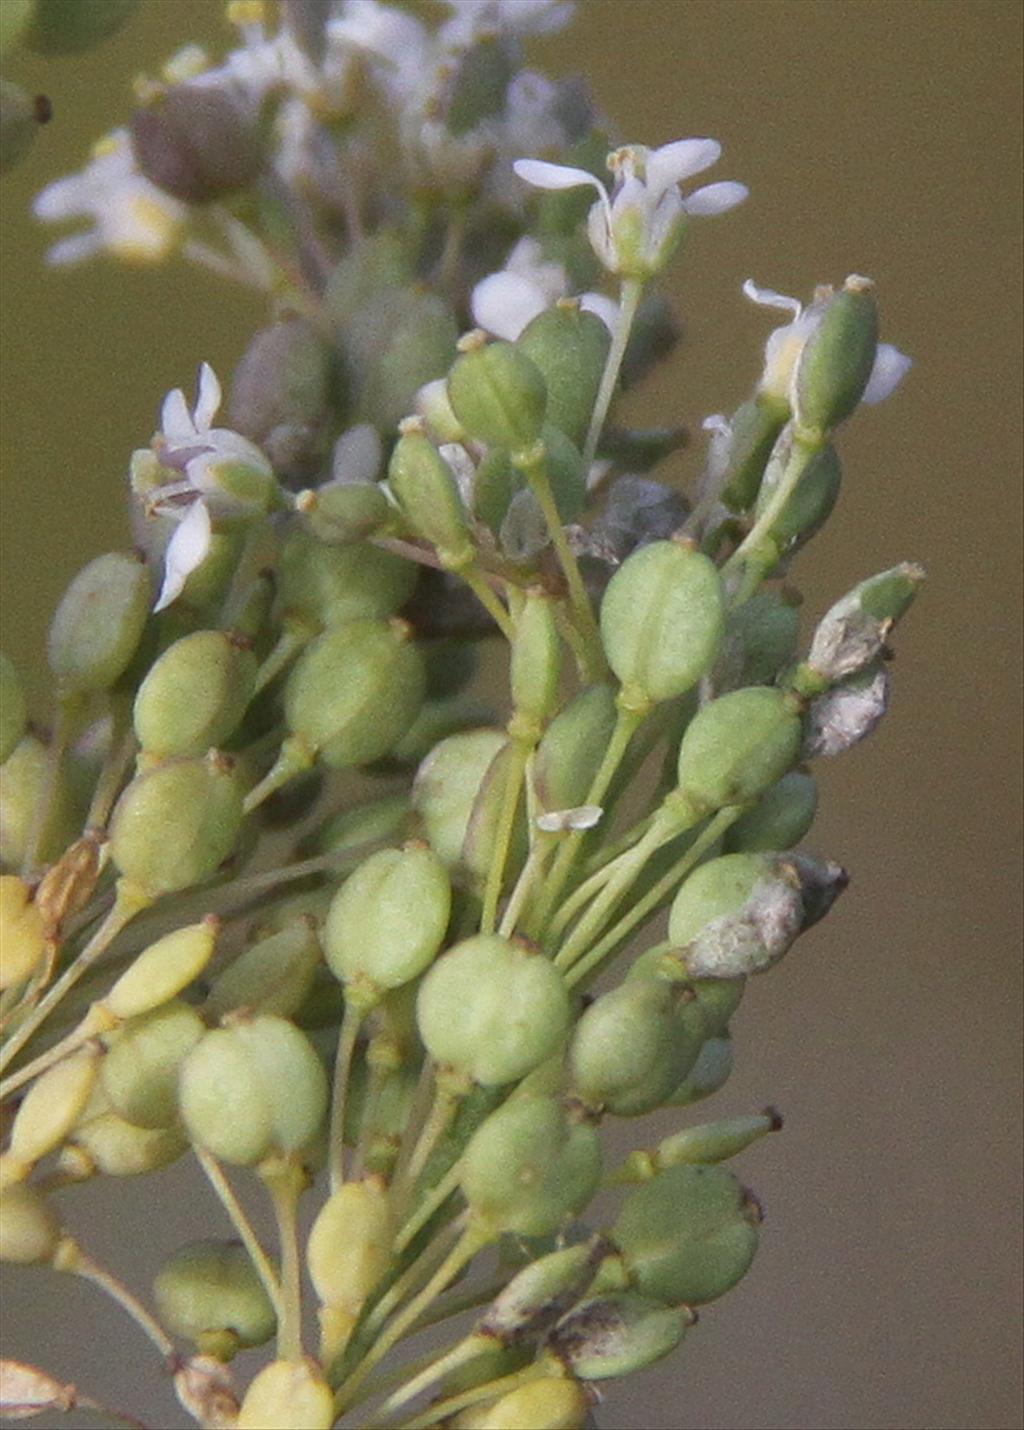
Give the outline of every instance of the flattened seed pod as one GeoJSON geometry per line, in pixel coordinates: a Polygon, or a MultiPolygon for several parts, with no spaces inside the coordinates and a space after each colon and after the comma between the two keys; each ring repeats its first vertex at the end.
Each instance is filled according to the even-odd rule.
{"type": "Polygon", "coordinates": [[[703,707],[688,726],[680,747],[678,773],[680,790],[698,811],[710,813],[727,806],[749,804],[785,774],[797,760],[803,729],[795,702],[781,690],[758,685],[731,692],[703,707]]]}
{"type": "Polygon", "coordinates": [[[578,445],[582,444],[587,432],[610,345],[610,333],[605,323],[593,313],[581,309],[576,303],[564,302],[545,310],[529,323],[517,340],[516,346],[534,362],[546,380],[548,399],[546,419],[578,445]]]}
{"type": "Polygon", "coordinates": [[[191,1341],[200,1353],[227,1361],[244,1348],[262,1345],[273,1335],[277,1325],[274,1310],[247,1251],[238,1240],[200,1240],[182,1245],[163,1263],[153,1282],[154,1298],[163,1324],[172,1332],[191,1341]]]}
{"type": "Polygon", "coordinates": [[[223,745],[241,722],[254,689],[257,661],[249,645],[220,630],[194,631],[171,645],[150,668],[136,695],[133,716],[136,735],[143,750],[159,759],[200,755],[211,748],[223,745]]]}
{"type": "Polygon", "coordinates": [[[113,552],[96,558],[81,570],[72,581],[57,608],[48,637],[49,664],[60,687],[69,694],[107,689],[117,681],[135,654],[148,615],[152,597],[149,572],[143,560],[132,554],[113,552]]]}

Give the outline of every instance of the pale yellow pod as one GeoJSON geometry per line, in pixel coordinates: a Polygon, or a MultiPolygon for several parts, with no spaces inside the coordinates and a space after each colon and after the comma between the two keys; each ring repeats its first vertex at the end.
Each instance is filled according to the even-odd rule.
{"type": "Polygon", "coordinates": [[[119,1019],[131,1018],[160,1007],[186,988],[204,969],[213,955],[221,920],[210,914],[196,924],[176,930],[158,940],[143,951],[113,985],[103,1004],[107,1011],[119,1019]]]}
{"type": "Polygon", "coordinates": [[[275,1360],[259,1372],[248,1388],[236,1422],[237,1430],[331,1430],[335,1417],[333,1391],[314,1366],[304,1361],[275,1360]]]}
{"type": "Polygon", "coordinates": [[[27,884],[15,875],[0,876],[0,992],[21,983],[31,975],[40,963],[46,951],[46,943],[41,915],[36,905],[30,898],[31,892],[27,884]]]}
{"type": "Polygon", "coordinates": [[[395,1231],[386,1189],[374,1179],[344,1184],[327,1199],[310,1230],[306,1252],[308,1270],[321,1305],[321,1351],[325,1360],[333,1359],[344,1345],[364,1303],[388,1267],[395,1231]]]}
{"type": "Polygon", "coordinates": [[[8,1157],[26,1170],[60,1144],[77,1121],[91,1094],[99,1071],[101,1054],[97,1047],[87,1046],[59,1062],[37,1078],[20,1106],[11,1129],[8,1157]]]}
{"type": "Polygon", "coordinates": [[[467,1430],[581,1430],[586,1421],[590,1405],[587,1395],[577,1381],[565,1378],[545,1377],[527,1383],[501,1397],[475,1418],[460,1422],[467,1430]]]}

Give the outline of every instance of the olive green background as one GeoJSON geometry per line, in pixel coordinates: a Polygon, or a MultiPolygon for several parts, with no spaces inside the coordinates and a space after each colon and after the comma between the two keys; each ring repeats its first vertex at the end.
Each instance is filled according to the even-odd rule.
{"type": "MultiPolygon", "coordinates": [[[[737,1022],[738,1072],[698,1117],[779,1105],[787,1129],[744,1155],[739,1168],[767,1206],[762,1249],[748,1280],[713,1307],[671,1361],[609,1390],[597,1417],[603,1427],[989,1427],[1019,1426],[1020,1031],[1018,621],[1020,598],[1020,6],[1011,0],[584,0],[578,25],[537,52],[548,69],[585,69],[624,138],[659,143],[687,134],[718,136],[727,156],[711,177],[743,178],[753,195],[736,214],[699,223],[673,274],[688,341],[637,405],[643,416],[691,423],[736,405],[752,384],[771,319],[739,296],[743,277],[795,294],[856,270],[878,281],[885,334],[917,359],[896,399],[859,414],[841,440],[847,482],[837,515],[794,572],[812,618],[860,577],[907,557],[925,562],[931,581],[898,637],[894,707],[876,738],[820,772],[825,804],[811,846],[849,865],[854,883],[828,922],[806,938],[783,967],[751,989],[737,1022]]],[[[180,267],[131,272],[102,263],[57,273],[41,266],[47,239],[26,213],[32,191],[81,163],[88,142],[127,112],[127,78],[185,41],[218,33],[216,0],[146,0],[144,15],[98,54],[45,66],[16,59],[9,74],[52,94],[57,115],[29,164],[5,181],[3,231],[3,646],[40,684],[39,653],[52,603],[82,560],[125,539],[123,485],[127,453],[150,436],[166,388],[190,381],[201,357],[227,374],[259,312],[253,299],[180,267]]],[[[31,1271],[4,1276],[6,1353],[27,1357],[161,1426],[184,1424],[140,1337],[86,1289],[31,1271]]],[[[87,1189],[65,1197],[70,1225],[143,1288],[163,1249],[212,1227],[216,1214],[207,1193],[178,1167],[147,1183],[87,1189]]],[[[697,470],[697,450],[678,459],[681,481],[697,470]]],[[[648,1123],[624,1128],[624,1138],[651,1139],[648,1123]]]]}

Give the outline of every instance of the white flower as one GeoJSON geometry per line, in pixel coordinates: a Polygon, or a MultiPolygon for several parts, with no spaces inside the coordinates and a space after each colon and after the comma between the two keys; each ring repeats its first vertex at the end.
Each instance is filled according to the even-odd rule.
{"type": "MultiPolygon", "coordinates": [[[[805,306],[797,299],[757,285],[750,278],[741,285],[744,295],[758,305],[785,310],[792,314],[792,321],[775,329],[766,341],[763,373],[759,384],[761,391],[792,405],[798,359],[808,339],[820,322],[835,292],[829,285],[817,289],[811,303],[805,306]]],[[[871,373],[861,401],[868,404],[876,404],[891,395],[912,365],[912,359],[890,343],[878,343],[871,373]]]]}
{"type": "Polygon", "coordinates": [[[55,264],[72,263],[106,250],[122,259],[144,263],[161,261],[175,249],[181,239],[188,212],[186,206],[151,183],[137,169],[127,129],[118,129],[95,145],[90,163],[79,173],[56,180],[38,193],[32,209],[38,218],[51,223],[80,217],[93,219],[94,229],[62,240],[49,249],[48,260],[55,264]]]}
{"type": "Polygon", "coordinates": [[[644,279],[664,267],[681,237],[687,218],[725,212],[743,201],[749,192],[744,185],[730,181],[703,186],[684,198],[678,185],[713,165],[721,155],[721,146],[712,139],[683,139],[650,151],[642,146],[627,146],[608,155],[608,166],[616,178],[611,197],[604,184],[586,170],[529,159],[517,160],[514,171],[526,182],[543,189],[562,190],[586,185],[595,188],[599,196],[587,219],[591,245],[609,271],[644,279]]]}
{"type": "Polygon", "coordinates": [[[377,83],[401,105],[422,90],[424,73],[430,64],[430,35],[425,27],[409,13],[369,0],[346,0],[341,15],[328,21],[326,31],[329,49],[337,46],[362,52],[376,62],[374,67],[377,83]]]}
{"type": "MultiPolygon", "coordinates": [[[[544,260],[541,245],[534,239],[527,237],[520,240],[511,251],[502,270],[486,277],[473,288],[471,308],[475,325],[500,338],[514,342],[532,320],[560,299],[568,295],[569,284],[567,272],[561,264],[544,260]]],[[[580,307],[594,313],[612,330],[617,319],[618,307],[610,298],[598,293],[585,293],[580,300],[580,307]]]]}
{"type": "Polygon", "coordinates": [[[190,574],[201,565],[209,553],[212,536],[212,528],[208,508],[204,501],[196,500],[189,508],[171,537],[164,556],[164,576],[159,595],[153,609],[159,613],[179,596],[190,574]]]}
{"type": "Polygon", "coordinates": [[[575,8],[573,0],[444,0],[454,14],[439,32],[442,42],[453,48],[463,48],[486,36],[511,34],[522,37],[553,33],[563,28],[571,19],[575,8]]]}

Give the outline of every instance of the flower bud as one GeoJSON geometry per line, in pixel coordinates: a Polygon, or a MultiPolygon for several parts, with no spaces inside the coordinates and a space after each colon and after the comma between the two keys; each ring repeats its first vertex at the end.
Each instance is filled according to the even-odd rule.
{"type": "Polygon", "coordinates": [[[289,534],[283,545],[278,569],[280,609],[286,618],[299,619],[317,631],[357,620],[384,619],[394,614],[408,599],[416,582],[415,564],[361,541],[342,546],[329,546],[299,528],[289,534]]]}
{"type": "MultiPolygon", "coordinates": [[[[730,827],[725,836],[724,845],[729,853],[787,850],[799,843],[811,828],[817,808],[817,787],[812,777],[800,771],[791,771],[773,786],[730,827]]],[[[804,757],[808,757],[805,736],[804,757]]]]}
{"type": "Polygon", "coordinates": [[[177,1110],[177,1082],[180,1065],[206,1032],[202,1019],[194,1008],[180,1000],[175,999],[130,1021],[115,1036],[102,1065],[102,1085],[112,1109],[131,1124],[147,1128],[167,1127],[174,1121],[177,1110]]]}
{"type": "Polygon", "coordinates": [[[461,1162],[461,1185],[474,1220],[494,1233],[509,1232],[527,1236],[544,1236],[560,1230],[567,1220],[587,1205],[597,1188],[600,1176],[600,1144],[595,1128],[570,1119],[558,1098],[517,1096],[502,1105],[475,1131],[461,1162]]]}
{"type": "Polygon", "coordinates": [[[476,1334],[494,1339],[503,1344],[512,1344],[528,1336],[534,1336],[558,1319],[583,1293],[592,1281],[597,1257],[594,1242],[586,1242],[558,1249],[527,1264],[505,1287],[490,1305],[476,1327],[476,1334]]]}
{"type": "Polygon", "coordinates": [[[496,729],[483,728],[454,735],[440,742],[421,764],[416,774],[412,796],[413,808],[423,821],[425,834],[432,848],[449,868],[459,865],[471,816],[483,782],[497,757],[509,745],[504,732],[496,729]]]}
{"type": "Polygon", "coordinates": [[[435,962],[421,983],[417,999],[417,1022],[423,1042],[438,1063],[449,1064],[482,1085],[495,1086],[519,1079],[559,1049],[569,1025],[569,1001],[563,980],[550,961],[536,951],[495,935],[480,935],[463,941],[435,962]]]}
{"type": "Polygon", "coordinates": [[[539,802],[545,810],[571,809],[583,805],[602,760],[615,724],[616,716],[615,693],[609,685],[597,685],[583,690],[560,711],[543,734],[535,755],[533,776],[539,802]]]}
{"type": "Polygon", "coordinates": [[[0,878],[0,992],[24,982],[38,966],[46,953],[47,945],[43,921],[37,905],[31,899],[31,889],[18,876],[3,874],[0,878]]]}
{"type": "Polygon", "coordinates": [[[215,979],[203,1008],[207,1018],[222,1018],[230,1012],[243,1010],[249,1014],[275,1014],[288,1018],[301,1006],[312,988],[320,958],[320,950],[313,919],[307,916],[290,921],[278,931],[244,949],[215,979]]]}
{"type": "Polygon", "coordinates": [[[62,690],[67,694],[108,689],[118,680],[136,652],[149,611],[152,596],[149,573],[145,563],[134,555],[115,552],[95,558],[74,577],[58,606],[49,631],[48,652],[50,667],[62,690]]]}
{"type": "Polygon", "coordinates": [[[401,426],[402,433],[393,451],[388,468],[389,486],[412,529],[435,547],[443,564],[455,569],[472,561],[474,550],[468,517],[452,470],[429,438],[423,433],[418,419],[411,419],[401,426]]]}
{"type": "Polygon", "coordinates": [[[605,592],[600,611],[601,634],[609,663],[624,687],[622,698],[632,705],[665,700],[685,693],[708,671],[716,655],[724,624],[721,582],[712,561],[698,551],[674,541],[653,542],[633,553],[614,574],[605,592]]]}
{"type": "Polygon", "coordinates": [[[179,1078],[179,1109],[190,1137],[222,1160],[241,1165],[253,1165],[273,1153],[287,1154],[304,1148],[319,1130],[327,1104],[327,1085],[323,1066],[311,1043],[294,1025],[275,1015],[260,1015],[249,1021],[239,1020],[222,1029],[208,1032],[185,1059],[179,1078]]]}
{"type": "Polygon", "coordinates": [[[243,821],[241,776],[232,759],[213,750],[206,757],[168,761],[133,779],[118,801],[111,822],[110,852],[120,873],[151,897],[190,887],[210,877],[233,850],[243,821]]]}
{"type": "Polygon", "coordinates": [[[307,1268],[321,1306],[320,1315],[323,1338],[321,1349],[324,1362],[332,1361],[344,1344],[364,1304],[389,1268],[395,1231],[387,1191],[380,1182],[372,1179],[344,1184],[329,1196],[312,1225],[306,1247],[307,1268]]]}
{"type": "Polygon", "coordinates": [[[768,461],[777,438],[789,416],[788,405],[760,396],[744,403],[736,410],[729,422],[729,438],[724,471],[721,475],[721,500],[731,512],[745,512],[754,505],[768,461]]]}
{"type": "Polygon", "coordinates": [[[237,1430],[329,1430],[335,1421],[334,1396],[331,1387],[313,1367],[313,1363],[279,1359],[272,1362],[263,1368],[249,1385],[236,1422],[237,1430]]]}
{"type": "Polygon", "coordinates": [[[807,760],[820,757],[833,757],[846,752],[873,732],[887,711],[889,698],[890,679],[885,665],[870,665],[845,682],[832,688],[812,702],[807,712],[802,757],[807,760]]]}
{"type": "Polygon", "coordinates": [[[169,1256],[155,1276],[153,1284],[154,1297],[161,1322],[169,1331],[192,1342],[200,1353],[227,1362],[241,1349],[264,1344],[273,1335],[277,1325],[274,1309],[244,1245],[236,1241],[201,1240],[184,1244],[169,1256]]]}
{"type": "Polygon", "coordinates": [[[100,1069],[101,1055],[97,1047],[86,1046],[55,1064],[37,1078],[22,1101],[11,1127],[8,1149],[3,1155],[4,1180],[9,1177],[15,1181],[26,1175],[33,1165],[60,1144],[78,1119],[92,1092],[100,1069]]]}
{"type": "Polygon", "coordinates": [[[510,686],[515,716],[536,726],[538,734],[557,709],[559,680],[562,666],[562,647],[554,615],[553,602],[542,589],[528,590],[522,607],[516,619],[515,633],[511,651],[510,686]]]}
{"type": "Polygon", "coordinates": [[[702,1016],[681,1016],[678,989],[661,979],[634,977],[598,997],[584,1012],[577,1023],[568,1053],[568,1072],[573,1093],[588,1107],[621,1115],[636,1115],[653,1110],[677,1087],[693,1065],[706,1035],[702,1016]]]}
{"type": "Polygon", "coordinates": [[[756,1116],[738,1117],[686,1129],[665,1139],[650,1153],[632,1154],[647,1159],[649,1167],[638,1180],[649,1180],[656,1172],[678,1165],[712,1165],[734,1156],[767,1134],[782,1129],[782,1118],[771,1108],[756,1116]]]}
{"type": "Polygon", "coordinates": [[[910,606],[925,575],[923,568],[911,563],[903,563],[861,583],[829,610],[816,629],[807,662],[812,671],[828,683],[836,683],[862,670],[883,653],[886,639],[893,626],[910,606]]]}
{"type": "Polygon", "coordinates": [[[77,1125],[61,1150],[57,1164],[58,1172],[75,1180],[82,1180],[97,1174],[116,1176],[138,1175],[156,1170],[173,1162],[186,1151],[188,1145],[184,1134],[177,1125],[155,1128],[138,1127],[112,1112],[102,1112],[77,1125]]]}
{"type": "Polygon", "coordinates": [[[327,631],[309,646],[291,672],[285,688],[285,712],[290,731],[330,767],[339,768],[369,763],[389,753],[412,723],[422,703],[425,681],[422,657],[402,622],[358,620],[327,631]]]}
{"type": "Polygon", "coordinates": [[[749,804],[779,780],[798,759],[802,725],[793,701],[780,690],[757,685],[728,693],[704,706],[693,719],[683,736],[678,763],[679,788],[684,797],[699,811],[709,813],[728,806],[749,804]]]}
{"type": "Polygon", "coordinates": [[[104,1009],[119,1020],[139,1016],[161,1006],[181,992],[202,972],[212,957],[220,924],[216,916],[208,916],[198,923],[173,931],[147,947],[118,978],[102,1001],[104,1009]]]}
{"type": "Polygon", "coordinates": [[[629,1292],[593,1297],[567,1314],[549,1337],[547,1348],[576,1376],[584,1380],[600,1380],[622,1376],[643,1368],[662,1358],[675,1348],[696,1318],[687,1305],[666,1306],[663,1302],[629,1292]]]}
{"type": "Polygon", "coordinates": [[[674,1304],[698,1305],[718,1298],[736,1284],[748,1270],[757,1248],[760,1213],[756,1203],[732,1174],[719,1167],[680,1165],[668,1168],[628,1195],[609,1234],[621,1255],[630,1286],[643,1294],[674,1304]]]}
{"type": "Polygon", "coordinates": [[[688,1106],[718,1091],[726,1082],[732,1071],[734,1059],[732,1040],[726,1031],[720,1035],[708,1038],[703,1045],[690,1073],[666,1101],[667,1106],[688,1106]]]}
{"type": "Polygon", "coordinates": [[[13,662],[0,651],[0,764],[4,763],[14,750],[24,735],[27,722],[27,708],[23,687],[13,662]]]}
{"type": "Polygon", "coordinates": [[[313,490],[300,493],[295,503],[310,533],[320,542],[332,545],[349,545],[371,535],[385,523],[391,510],[381,487],[375,481],[332,481],[313,490]]]}
{"type": "Polygon", "coordinates": [[[445,866],[434,852],[423,846],[411,845],[402,850],[384,849],[370,856],[359,865],[334,896],[324,927],[324,949],[327,963],[337,978],[348,986],[348,997],[375,1003],[386,989],[398,987],[418,977],[433,961],[443,942],[451,911],[451,888],[445,866]]]}
{"type": "Polygon", "coordinates": [[[0,1187],[0,1263],[35,1264],[49,1261],[56,1251],[61,1238],[61,1227],[57,1212],[35,1187],[22,1182],[0,1187]]]}
{"type": "Polygon", "coordinates": [[[529,448],[540,437],[546,414],[547,390],[543,373],[529,357],[512,344],[502,341],[485,344],[480,334],[474,333],[460,341],[461,354],[451,369],[448,379],[449,400],[457,418],[471,436],[490,445],[517,452],[529,448]]]}
{"type": "MultiPolygon", "coordinates": [[[[332,348],[308,319],[290,314],[254,335],[234,373],[228,407],[230,427],[259,446],[285,484],[308,480],[325,456],[330,414],[332,376],[332,348]]],[[[241,186],[248,181],[241,170],[233,180],[241,186]]],[[[253,146],[253,159],[259,158],[253,146]]]]}
{"type": "Polygon", "coordinates": [[[143,752],[158,759],[199,755],[224,744],[240,724],[253,693],[258,663],[249,644],[219,630],[197,631],[173,643],[153,664],[137,692],[133,714],[135,732],[143,752]]]}
{"type": "Polygon", "coordinates": [[[546,420],[580,446],[586,437],[610,345],[610,333],[605,323],[592,312],[585,311],[572,301],[563,301],[542,312],[529,323],[516,341],[516,347],[532,360],[544,378],[547,388],[546,420]]]}
{"type": "Polygon", "coordinates": [[[26,858],[44,791],[52,780],[53,795],[48,819],[37,849],[38,863],[45,864],[57,859],[78,832],[79,822],[63,762],[54,775],[47,746],[33,735],[27,733],[0,768],[0,862],[11,867],[21,866],[26,858]]]}
{"type": "Polygon", "coordinates": [[[568,1378],[548,1376],[533,1380],[503,1395],[481,1415],[479,1410],[467,1430],[581,1430],[586,1425],[590,1407],[589,1397],[576,1381],[568,1378]]]}
{"type": "Polygon", "coordinates": [[[808,430],[826,432],[840,423],[853,412],[864,394],[876,358],[878,335],[878,314],[871,280],[850,274],[839,293],[832,298],[801,349],[793,379],[795,415],[800,426],[808,430]]]}
{"type": "Polygon", "coordinates": [[[34,12],[24,35],[24,42],[28,48],[44,54],[69,54],[89,49],[120,28],[136,9],[139,0],[35,0],[34,12]]]}
{"type": "Polygon", "coordinates": [[[760,591],[729,614],[721,649],[712,677],[714,687],[719,693],[746,686],[774,684],[778,673],[791,663],[796,653],[799,628],[798,610],[779,591],[760,591]]]}
{"type": "Polygon", "coordinates": [[[128,125],[134,157],[143,176],[160,189],[187,204],[202,204],[223,198],[249,186],[260,173],[262,158],[255,119],[226,89],[207,85],[183,84],[160,90],[133,113],[128,125]]]}

